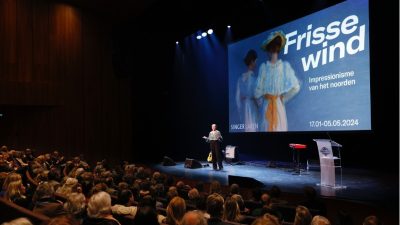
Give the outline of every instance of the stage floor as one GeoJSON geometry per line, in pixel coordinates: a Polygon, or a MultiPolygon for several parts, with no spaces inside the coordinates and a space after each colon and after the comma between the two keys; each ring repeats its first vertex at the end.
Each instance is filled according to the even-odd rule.
{"type": "MultiPolygon", "coordinates": [[[[269,189],[271,186],[276,185],[280,187],[282,191],[292,193],[302,193],[303,186],[313,186],[322,196],[361,201],[381,205],[388,205],[389,204],[398,205],[399,194],[398,175],[390,175],[373,171],[357,169],[343,168],[342,185],[347,187],[344,189],[339,189],[327,188],[319,186],[320,178],[320,174],[319,170],[309,171],[307,175],[293,175],[289,168],[280,167],[274,168],[266,167],[267,163],[257,162],[244,162],[234,165],[224,163],[224,169],[221,171],[214,171],[211,164],[202,161],[203,168],[191,169],[184,167],[184,162],[177,162],[177,166],[162,166],[162,164],[156,164],[151,167],[161,172],[184,178],[198,180],[205,182],[210,182],[217,179],[221,184],[228,185],[228,175],[253,178],[263,183],[265,189],[269,189]]],[[[340,172],[336,172],[336,184],[340,183],[340,172]]]]}

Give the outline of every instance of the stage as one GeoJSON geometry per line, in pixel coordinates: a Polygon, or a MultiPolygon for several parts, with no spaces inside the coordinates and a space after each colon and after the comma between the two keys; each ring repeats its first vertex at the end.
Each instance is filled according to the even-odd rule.
{"type": "MultiPolygon", "coordinates": [[[[303,186],[313,186],[322,196],[361,201],[374,204],[383,205],[393,204],[397,206],[399,197],[398,190],[398,175],[390,175],[373,171],[359,169],[343,168],[342,185],[347,187],[342,189],[337,189],[318,186],[320,179],[320,173],[318,169],[305,171],[308,174],[295,175],[288,167],[279,166],[272,168],[267,166],[267,162],[251,161],[242,162],[239,164],[230,164],[224,163],[224,169],[221,171],[213,171],[211,163],[201,162],[203,167],[194,169],[184,168],[184,162],[179,162],[174,166],[163,166],[162,163],[151,166],[158,171],[179,177],[207,182],[214,180],[218,180],[222,185],[229,185],[228,175],[253,178],[259,181],[264,185],[263,189],[268,189],[274,185],[279,186],[283,192],[298,193],[302,193],[303,186]]],[[[340,186],[340,172],[336,172],[336,184],[340,186]]]]}

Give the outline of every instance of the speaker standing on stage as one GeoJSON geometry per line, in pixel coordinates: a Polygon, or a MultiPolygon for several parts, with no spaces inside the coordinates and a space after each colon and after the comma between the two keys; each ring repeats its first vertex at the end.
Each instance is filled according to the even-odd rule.
{"type": "Polygon", "coordinates": [[[210,143],[210,148],[212,153],[212,157],[213,169],[216,170],[221,170],[223,169],[222,160],[222,156],[220,148],[220,142],[222,142],[222,138],[223,139],[221,134],[220,131],[216,130],[217,126],[216,124],[212,124],[211,129],[212,127],[212,131],[210,132],[208,137],[204,136],[203,138],[208,142],[210,143]],[[217,169],[217,165],[218,163],[218,167],[217,169]]]}

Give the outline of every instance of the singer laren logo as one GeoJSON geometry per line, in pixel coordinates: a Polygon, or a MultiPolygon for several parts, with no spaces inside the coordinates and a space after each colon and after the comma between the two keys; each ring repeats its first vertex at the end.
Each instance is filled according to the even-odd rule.
{"type": "Polygon", "coordinates": [[[322,147],[320,150],[321,153],[325,156],[327,156],[329,153],[330,152],[328,148],[326,147],[322,147]]]}

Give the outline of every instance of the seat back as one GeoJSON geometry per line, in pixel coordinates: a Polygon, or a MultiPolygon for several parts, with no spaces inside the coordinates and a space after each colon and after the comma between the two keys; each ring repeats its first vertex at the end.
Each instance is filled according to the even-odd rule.
{"type": "Polygon", "coordinates": [[[9,201],[4,198],[0,197],[0,212],[4,212],[0,217],[0,224],[4,222],[10,221],[17,218],[24,217],[25,217],[30,220],[33,224],[39,224],[37,225],[46,224],[49,222],[50,218],[44,215],[32,212],[33,211],[24,208],[15,204],[14,203],[9,201]]]}

